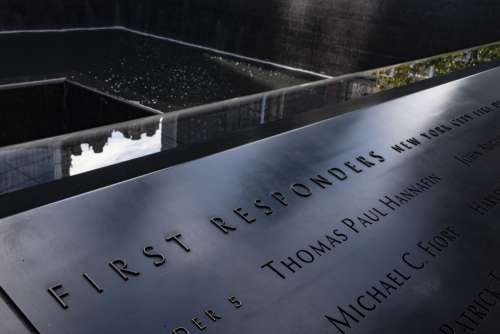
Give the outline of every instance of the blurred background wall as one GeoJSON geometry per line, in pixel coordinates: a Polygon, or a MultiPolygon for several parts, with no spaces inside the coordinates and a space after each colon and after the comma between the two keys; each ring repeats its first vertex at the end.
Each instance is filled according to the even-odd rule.
{"type": "Polygon", "coordinates": [[[0,30],[121,25],[135,29],[293,66],[333,74],[347,73],[391,64],[500,40],[500,1],[496,0],[141,0],[1,0],[0,5],[0,30]]]}
{"type": "Polygon", "coordinates": [[[119,20],[116,16],[118,12],[117,8],[120,3],[116,0],[0,0],[0,30],[12,30],[35,29],[58,28],[108,26],[119,20]]]}

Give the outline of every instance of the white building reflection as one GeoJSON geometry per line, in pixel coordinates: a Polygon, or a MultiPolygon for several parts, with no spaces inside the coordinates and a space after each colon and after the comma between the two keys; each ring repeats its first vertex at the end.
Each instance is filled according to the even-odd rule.
{"type": "Polygon", "coordinates": [[[69,176],[80,174],[89,171],[141,157],[147,155],[157,153],[162,150],[162,125],[160,120],[159,125],[159,130],[150,136],[146,133],[141,133],[138,138],[129,138],[123,133],[119,131],[113,131],[103,147],[101,152],[97,153],[91,145],[87,143],[81,144],[81,154],[77,155],[72,155],[71,160],[71,165],[69,169],[69,176]]]}

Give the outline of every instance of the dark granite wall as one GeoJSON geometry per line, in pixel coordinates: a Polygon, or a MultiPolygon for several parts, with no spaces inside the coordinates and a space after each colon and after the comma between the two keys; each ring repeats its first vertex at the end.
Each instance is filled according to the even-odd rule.
{"type": "Polygon", "coordinates": [[[124,25],[128,27],[259,58],[267,59],[280,63],[334,74],[351,72],[381,66],[481,44],[500,39],[500,1],[496,0],[141,0],[2,0],[0,4],[0,30],[59,27],[124,25]]]}
{"type": "Polygon", "coordinates": [[[117,20],[117,0],[0,0],[0,30],[12,30],[35,29],[83,27],[110,26],[117,20]]]}
{"type": "Polygon", "coordinates": [[[119,0],[122,9],[124,22],[132,28],[170,36],[189,41],[294,66],[336,74],[361,70],[477,45],[500,39],[500,1],[496,0],[198,0],[119,0]]]}

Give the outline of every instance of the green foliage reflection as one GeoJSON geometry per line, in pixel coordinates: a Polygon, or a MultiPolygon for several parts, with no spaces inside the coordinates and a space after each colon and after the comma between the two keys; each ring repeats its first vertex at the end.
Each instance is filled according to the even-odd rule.
{"type": "Polygon", "coordinates": [[[495,44],[468,50],[455,52],[411,63],[407,63],[384,69],[375,71],[372,75],[376,78],[376,90],[380,91],[403,86],[426,79],[443,75],[459,70],[472,68],[478,65],[496,60],[500,60],[500,43],[495,44]]]}

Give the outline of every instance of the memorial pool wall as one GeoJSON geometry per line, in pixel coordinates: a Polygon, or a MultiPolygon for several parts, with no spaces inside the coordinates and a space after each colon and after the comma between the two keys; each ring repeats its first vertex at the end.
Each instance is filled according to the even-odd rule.
{"type": "Polygon", "coordinates": [[[117,26],[180,40],[295,67],[324,72],[333,75],[369,69],[495,41],[500,39],[500,27],[496,13],[500,12],[500,2],[490,0],[480,1],[410,0],[406,1],[334,0],[309,1],[303,0],[259,0],[253,1],[231,0],[57,0],[36,1],[20,0],[5,0],[0,5],[0,27],[1,31],[117,26]]]}

